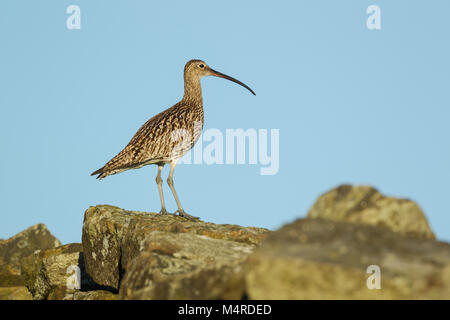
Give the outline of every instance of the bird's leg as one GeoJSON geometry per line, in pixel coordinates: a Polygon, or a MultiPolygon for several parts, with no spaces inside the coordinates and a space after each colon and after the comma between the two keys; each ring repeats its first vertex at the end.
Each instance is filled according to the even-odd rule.
{"type": "Polygon", "coordinates": [[[182,207],[174,187],[173,179],[173,175],[176,164],[176,162],[172,162],[170,165],[170,172],[168,177],[167,182],[171,190],[177,204],[178,210],[174,213],[178,213],[180,216],[190,220],[196,220],[200,218],[196,217],[195,217],[188,214],[184,211],[182,207]]]}
{"type": "Polygon", "coordinates": [[[168,213],[165,207],[165,203],[163,193],[162,184],[161,173],[164,166],[165,165],[158,165],[158,173],[156,179],[155,179],[158,186],[159,193],[161,204],[161,209],[160,214],[168,214],[168,213]]]}

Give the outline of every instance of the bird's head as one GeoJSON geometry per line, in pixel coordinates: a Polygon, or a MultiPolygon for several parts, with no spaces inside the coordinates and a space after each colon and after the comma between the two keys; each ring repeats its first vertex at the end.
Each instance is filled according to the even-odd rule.
{"type": "Polygon", "coordinates": [[[238,84],[244,87],[250,91],[255,96],[255,92],[246,85],[240,81],[236,79],[224,74],[214,70],[207,65],[204,61],[195,59],[196,60],[191,60],[186,63],[184,70],[184,75],[186,80],[191,79],[200,79],[206,76],[214,76],[223,78],[229,80],[238,84]]]}

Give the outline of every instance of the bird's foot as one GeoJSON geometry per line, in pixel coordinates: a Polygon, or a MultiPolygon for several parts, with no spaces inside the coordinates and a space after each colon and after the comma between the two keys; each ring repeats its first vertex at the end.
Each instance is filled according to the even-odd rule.
{"type": "Polygon", "coordinates": [[[162,208],[160,212],[159,213],[159,214],[164,215],[172,214],[173,213],[169,213],[165,208],[162,208]]]}
{"type": "Polygon", "coordinates": [[[188,214],[183,210],[178,210],[174,213],[178,213],[179,216],[186,218],[186,219],[195,221],[196,220],[200,220],[200,218],[198,217],[192,216],[188,214]]]}

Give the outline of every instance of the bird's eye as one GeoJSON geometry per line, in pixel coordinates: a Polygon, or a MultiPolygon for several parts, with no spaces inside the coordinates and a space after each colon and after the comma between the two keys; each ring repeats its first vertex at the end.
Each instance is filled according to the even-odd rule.
{"type": "Polygon", "coordinates": [[[202,70],[204,68],[204,64],[200,64],[199,66],[202,70]]]}

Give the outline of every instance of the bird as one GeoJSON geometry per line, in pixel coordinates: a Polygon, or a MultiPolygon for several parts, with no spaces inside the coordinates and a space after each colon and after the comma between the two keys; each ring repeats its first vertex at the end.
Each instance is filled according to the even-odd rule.
{"type": "Polygon", "coordinates": [[[158,166],[157,176],[155,180],[157,185],[161,204],[160,214],[175,214],[190,220],[196,220],[200,218],[188,214],[184,210],[175,189],[173,180],[174,170],[179,160],[192,148],[199,138],[203,129],[204,117],[201,78],[208,76],[213,76],[223,78],[241,85],[255,95],[254,91],[244,83],[234,78],[210,68],[203,60],[193,59],[186,63],[184,69],[184,95],[178,103],[154,116],[144,123],[124,148],[101,168],[93,172],[91,176],[97,175],[97,179],[103,179],[109,176],[131,169],[136,169],[153,164],[158,166]],[[166,209],[163,192],[161,173],[167,163],[171,168],[167,179],[167,183],[173,195],[178,209],[173,213],[169,213],[166,209]]]}

